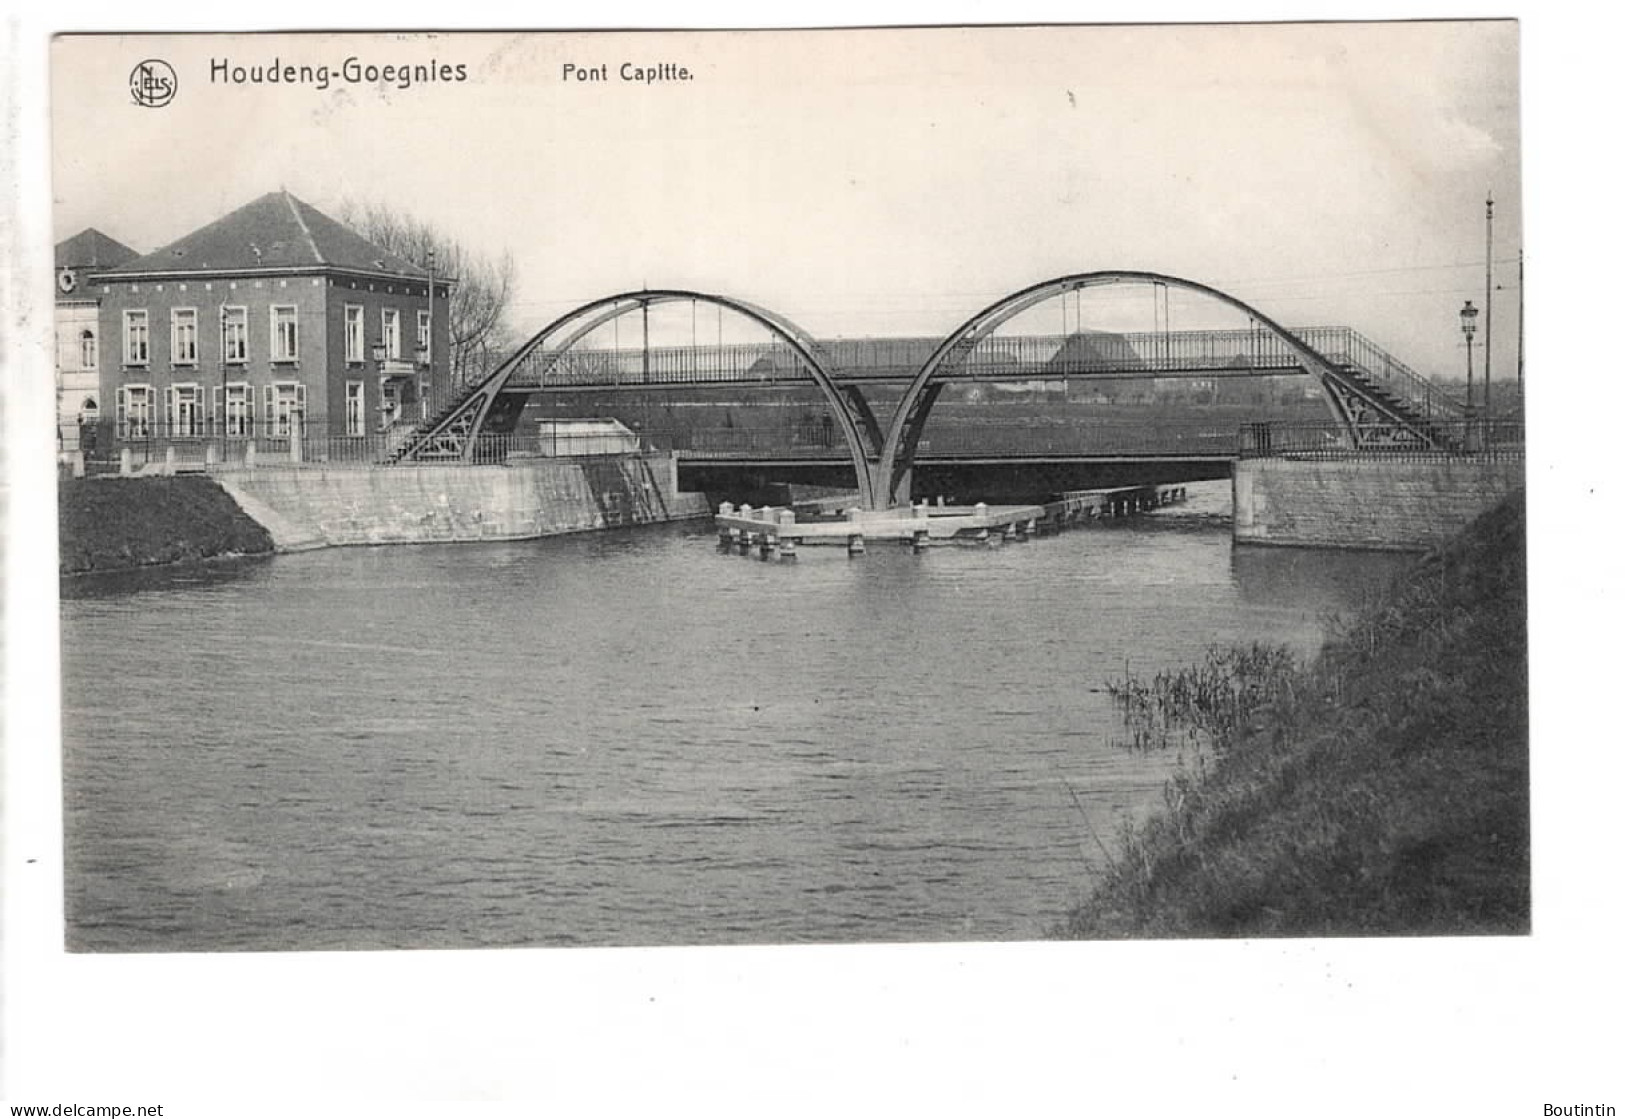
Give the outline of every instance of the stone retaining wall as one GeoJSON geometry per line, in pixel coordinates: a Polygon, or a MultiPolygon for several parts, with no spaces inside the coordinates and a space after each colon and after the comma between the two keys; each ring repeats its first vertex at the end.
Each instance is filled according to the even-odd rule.
{"type": "Polygon", "coordinates": [[[416,543],[523,539],[616,526],[645,524],[707,516],[710,512],[703,494],[678,493],[671,458],[657,455],[628,455],[576,460],[541,459],[496,466],[404,466],[388,468],[262,467],[251,470],[222,471],[212,475],[253,516],[255,509],[281,551],[321,545],[416,543]]]}
{"type": "Polygon", "coordinates": [[[1457,460],[1387,462],[1380,460],[1307,461],[1263,458],[1238,461],[1234,475],[1234,538],[1237,543],[1418,551],[1444,542],[1525,482],[1522,460],[1457,460]]]}

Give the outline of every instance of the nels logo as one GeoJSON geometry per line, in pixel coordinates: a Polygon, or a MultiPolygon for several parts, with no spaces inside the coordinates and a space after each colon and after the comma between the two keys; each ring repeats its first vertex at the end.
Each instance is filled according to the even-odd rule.
{"type": "Polygon", "coordinates": [[[173,99],[177,91],[178,84],[175,72],[167,62],[159,59],[149,59],[138,63],[130,73],[129,88],[134,103],[139,106],[155,108],[166,106],[173,99]]]}

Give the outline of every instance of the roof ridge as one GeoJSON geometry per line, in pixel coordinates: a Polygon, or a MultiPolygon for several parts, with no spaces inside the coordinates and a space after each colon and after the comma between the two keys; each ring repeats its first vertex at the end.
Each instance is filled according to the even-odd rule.
{"type": "Polygon", "coordinates": [[[303,233],[318,264],[323,265],[328,263],[321,249],[299,210],[299,201],[283,188],[281,192],[296,222],[303,233]]]}

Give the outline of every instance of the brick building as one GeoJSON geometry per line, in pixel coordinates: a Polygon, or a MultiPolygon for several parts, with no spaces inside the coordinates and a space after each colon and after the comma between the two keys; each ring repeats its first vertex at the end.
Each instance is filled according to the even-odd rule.
{"type": "Polygon", "coordinates": [[[86,291],[85,277],[96,270],[117,267],[139,256],[136,251],[91,227],[55,246],[56,286],[55,314],[58,450],[69,451],[80,449],[81,432],[93,430],[101,416],[101,394],[99,364],[101,341],[98,298],[86,291]]]}
{"type": "Polygon", "coordinates": [[[270,193],[148,255],[90,273],[85,294],[97,300],[101,340],[98,369],[103,430],[118,443],[284,440],[294,431],[330,441],[356,440],[413,425],[444,402],[448,393],[450,277],[433,276],[434,302],[431,312],[428,271],[379,247],[285,191],[270,193]]]}

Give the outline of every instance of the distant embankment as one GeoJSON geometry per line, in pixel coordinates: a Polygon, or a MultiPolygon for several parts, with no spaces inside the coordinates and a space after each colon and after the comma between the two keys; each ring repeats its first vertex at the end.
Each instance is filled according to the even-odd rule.
{"type": "Polygon", "coordinates": [[[1114,686],[1125,708],[1145,714],[1135,738],[1155,743],[1164,736],[1165,719],[1205,726],[1212,757],[1170,781],[1167,809],[1129,836],[1102,885],[1057,933],[1074,937],[1524,933],[1530,928],[1530,879],[1525,522],[1523,493],[1518,490],[1445,546],[1426,555],[1379,600],[1338,628],[1313,666],[1295,667],[1277,650],[1220,651],[1202,668],[1114,686]]]}
{"type": "Polygon", "coordinates": [[[262,526],[246,515],[216,483],[201,476],[63,480],[59,494],[59,570],[64,574],[79,574],[272,552],[272,538],[262,526]]]}

